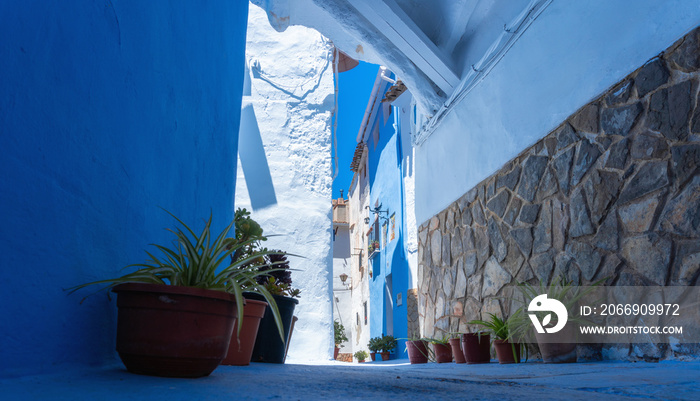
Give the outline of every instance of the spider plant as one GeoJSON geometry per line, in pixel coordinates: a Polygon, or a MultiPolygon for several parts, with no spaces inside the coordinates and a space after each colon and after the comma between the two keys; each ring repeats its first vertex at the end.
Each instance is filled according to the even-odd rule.
{"type": "Polygon", "coordinates": [[[170,246],[151,244],[161,253],[157,256],[150,252],[146,251],[150,258],[149,262],[129,265],[124,268],[137,267],[137,270],[119,277],[82,284],[69,289],[69,294],[91,285],[108,284],[100,290],[108,289],[122,283],[135,282],[191,287],[222,291],[233,294],[236,300],[239,334],[243,323],[244,290],[259,292],[264,296],[272,310],[279,334],[283,338],[282,322],[274,299],[266,287],[256,281],[257,277],[271,271],[261,272],[255,262],[265,256],[279,251],[262,251],[250,252],[234,262],[230,262],[230,255],[242,249],[247,249],[254,243],[265,238],[256,234],[243,241],[227,237],[234,224],[234,220],[216,237],[211,232],[212,214],[206,222],[201,234],[197,234],[175,215],[164,209],[171,216],[182,226],[174,229],[166,229],[175,235],[175,239],[170,246]]]}

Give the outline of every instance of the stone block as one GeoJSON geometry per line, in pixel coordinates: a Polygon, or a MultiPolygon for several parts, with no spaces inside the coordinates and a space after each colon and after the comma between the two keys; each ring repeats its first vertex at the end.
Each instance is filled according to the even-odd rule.
{"type": "Polygon", "coordinates": [[[689,240],[685,241],[678,241],[676,245],[676,250],[674,260],[674,282],[679,285],[684,285],[688,286],[697,285],[696,283],[698,275],[698,271],[700,271],[700,241],[696,240],[689,240]]]}
{"type": "Polygon", "coordinates": [[[671,171],[675,181],[675,186],[680,186],[684,184],[688,178],[692,176],[700,167],[700,144],[687,144],[689,145],[673,146],[671,149],[671,171]]]}
{"type": "Polygon", "coordinates": [[[669,184],[667,169],[668,162],[664,161],[656,161],[647,163],[641,167],[623,190],[619,198],[618,203],[623,204],[648,194],[664,187],[669,184]]]}
{"type": "Polygon", "coordinates": [[[584,184],[584,188],[592,221],[596,225],[600,223],[607,211],[609,206],[617,196],[620,188],[621,182],[619,175],[613,172],[593,170],[584,184]]]}
{"type": "Polygon", "coordinates": [[[504,190],[495,195],[490,201],[487,202],[487,208],[499,217],[502,218],[505,212],[507,206],[510,199],[510,195],[508,191],[504,190]]]}
{"type": "Polygon", "coordinates": [[[634,79],[627,79],[618,85],[612,90],[608,94],[605,99],[608,106],[616,106],[620,104],[626,103],[630,98],[634,84],[634,79]]]}
{"type": "Polygon", "coordinates": [[[582,190],[576,189],[571,196],[570,211],[570,220],[569,237],[576,238],[594,233],[594,229],[590,219],[589,213],[587,209],[585,197],[582,190]]]}
{"type": "Polygon", "coordinates": [[[502,234],[497,222],[494,218],[490,218],[488,224],[488,233],[490,242],[493,252],[493,254],[496,258],[498,262],[503,261],[507,254],[507,245],[503,238],[502,234]]]}
{"type": "Polygon", "coordinates": [[[451,237],[450,233],[444,233],[441,240],[442,244],[442,265],[450,266],[452,262],[451,255],[451,237]]]}
{"type": "Polygon", "coordinates": [[[522,206],[522,202],[518,197],[513,197],[508,207],[505,215],[503,220],[509,225],[512,226],[514,225],[517,217],[520,212],[521,204],[522,206]]]}
{"type": "Polygon", "coordinates": [[[508,172],[500,174],[499,175],[496,180],[496,190],[501,189],[499,188],[505,187],[511,190],[514,190],[518,182],[521,173],[521,169],[519,165],[516,165],[513,169],[508,172]]]}
{"type": "Polygon", "coordinates": [[[613,144],[608,151],[608,155],[605,167],[610,168],[621,170],[625,168],[629,153],[629,140],[625,138],[613,144]]]}
{"type": "Polygon", "coordinates": [[[522,253],[525,257],[529,257],[532,249],[533,241],[532,229],[528,227],[524,228],[517,228],[510,231],[510,235],[513,239],[522,253]]]}
{"type": "Polygon", "coordinates": [[[670,67],[687,73],[700,70],[700,29],[696,29],[696,30],[685,36],[682,41],[667,57],[670,67]]]}
{"type": "Polygon", "coordinates": [[[650,99],[649,110],[646,120],[646,126],[655,131],[659,132],[667,138],[673,140],[686,140],[689,134],[689,126],[688,124],[692,107],[694,89],[691,81],[685,81],[669,87],[662,89],[652,95],[650,99]]]}
{"type": "Polygon", "coordinates": [[[552,245],[552,212],[551,201],[549,200],[542,205],[539,220],[533,231],[533,253],[541,253],[547,251],[552,245]]]}
{"type": "Polygon", "coordinates": [[[549,283],[552,273],[554,266],[554,259],[555,253],[554,249],[550,249],[547,252],[533,256],[530,260],[530,265],[534,272],[535,276],[540,282],[545,283],[549,283]]]}
{"type": "Polygon", "coordinates": [[[597,133],[599,130],[599,108],[597,104],[588,104],[578,111],[574,116],[569,119],[569,121],[575,130],[580,132],[597,133]]]}
{"type": "Polygon", "coordinates": [[[552,246],[559,251],[563,251],[566,242],[569,223],[569,208],[568,204],[561,202],[555,198],[552,202],[552,246]]]}
{"type": "Polygon", "coordinates": [[[464,270],[462,261],[460,261],[457,266],[456,273],[456,277],[454,287],[454,298],[460,299],[466,296],[467,284],[467,277],[464,270]]]}
{"type": "Polygon", "coordinates": [[[593,247],[586,243],[577,241],[571,241],[566,247],[566,252],[571,255],[574,261],[580,268],[583,278],[588,281],[591,281],[595,275],[602,260],[602,254],[593,247]]]}
{"type": "Polygon", "coordinates": [[[486,260],[490,254],[490,249],[488,233],[486,229],[475,229],[474,232],[475,236],[477,261],[478,267],[481,267],[486,260]]]}
{"type": "Polygon", "coordinates": [[[560,152],[559,151],[578,141],[579,139],[572,126],[568,123],[565,123],[557,129],[551,136],[556,137],[557,143],[556,148],[556,152],[560,152]]]}
{"type": "Polygon", "coordinates": [[[482,289],[482,275],[473,275],[468,278],[467,285],[467,297],[471,297],[475,300],[480,302],[482,298],[481,295],[482,289]]]}
{"type": "Polygon", "coordinates": [[[638,73],[635,79],[635,84],[639,98],[643,97],[657,88],[666,83],[670,75],[668,69],[667,69],[663,60],[657,57],[645,64],[638,73]]]}
{"type": "Polygon", "coordinates": [[[473,222],[479,225],[484,226],[486,225],[486,219],[483,211],[481,207],[480,202],[475,202],[472,206],[471,210],[471,214],[473,218],[473,222]]]}
{"type": "Polygon", "coordinates": [[[437,229],[431,233],[430,238],[430,251],[432,259],[433,266],[442,266],[442,234],[437,229]]]}
{"type": "Polygon", "coordinates": [[[517,192],[524,200],[531,202],[534,200],[537,189],[548,162],[548,158],[545,156],[530,156],[524,161],[520,180],[517,192]]]}
{"type": "Polygon", "coordinates": [[[526,204],[521,207],[521,209],[519,217],[519,221],[526,224],[533,224],[536,220],[539,214],[540,205],[536,204],[526,204]]]}
{"type": "Polygon", "coordinates": [[[485,265],[484,271],[482,293],[482,297],[492,296],[497,294],[503,286],[509,283],[512,277],[498,262],[495,257],[491,256],[487,261],[485,265]]]}
{"type": "Polygon", "coordinates": [[[466,276],[469,277],[473,275],[476,271],[478,267],[477,264],[477,256],[476,252],[470,252],[465,254],[464,259],[464,271],[466,276]]]}
{"type": "Polygon", "coordinates": [[[643,110],[642,105],[638,102],[629,105],[602,109],[601,127],[607,135],[617,135],[626,136],[630,131],[641,114],[643,110]]]}
{"type": "Polygon", "coordinates": [[[632,202],[619,208],[618,213],[624,229],[628,232],[633,233],[639,233],[644,232],[650,229],[658,205],[660,201],[660,195],[656,195],[638,201],[632,202]]]}
{"type": "Polygon", "coordinates": [[[668,153],[668,146],[666,141],[664,138],[656,136],[648,132],[644,132],[636,136],[633,141],[630,152],[632,158],[640,160],[657,159],[664,158],[668,153]]]}
{"type": "Polygon", "coordinates": [[[555,173],[553,172],[552,168],[547,168],[543,177],[540,183],[537,193],[537,199],[541,201],[553,195],[558,192],[557,178],[555,173]]]}
{"type": "Polygon", "coordinates": [[[682,236],[696,238],[700,237],[700,175],[696,175],[688,185],[683,190],[679,195],[669,200],[666,204],[660,218],[660,227],[664,231],[682,236]]]}
{"type": "Polygon", "coordinates": [[[576,187],[586,173],[587,173],[597,160],[601,154],[600,148],[586,139],[583,139],[577,146],[577,152],[573,163],[571,175],[571,187],[576,187]]]}
{"type": "Polygon", "coordinates": [[[669,267],[671,252],[671,241],[668,240],[654,233],[650,233],[639,236],[628,238],[623,241],[622,248],[622,254],[629,266],[657,285],[665,286],[667,274],[669,267]]]}
{"type": "Polygon", "coordinates": [[[615,208],[608,212],[608,214],[601,225],[592,241],[593,245],[598,248],[613,252],[619,249],[618,241],[619,239],[619,229],[617,217],[615,208]]]}

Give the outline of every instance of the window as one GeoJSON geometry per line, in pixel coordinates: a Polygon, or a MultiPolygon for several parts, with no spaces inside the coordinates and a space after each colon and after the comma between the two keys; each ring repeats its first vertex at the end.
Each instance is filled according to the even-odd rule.
{"type": "Polygon", "coordinates": [[[363,304],[364,314],[364,324],[367,325],[368,321],[368,313],[367,306],[367,302],[366,300],[363,304]]]}

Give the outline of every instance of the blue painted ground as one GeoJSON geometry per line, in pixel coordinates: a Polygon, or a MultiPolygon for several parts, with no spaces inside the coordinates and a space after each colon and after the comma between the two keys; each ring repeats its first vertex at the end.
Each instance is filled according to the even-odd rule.
{"type": "Polygon", "coordinates": [[[533,362],[517,365],[475,365],[437,364],[411,365],[405,360],[352,364],[331,361],[313,365],[286,364],[280,365],[257,363],[247,367],[221,366],[208,377],[197,379],[169,379],[134,375],[125,371],[121,365],[103,368],[70,370],[54,374],[0,380],[0,399],[5,400],[208,400],[239,400],[272,399],[295,400],[334,399],[403,399],[538,400],[627,400],[651,399],[700,400],[698,381],[700,377],[700,362],[625,363],[621,362],[605,362],[549,365],[533,362]]]}

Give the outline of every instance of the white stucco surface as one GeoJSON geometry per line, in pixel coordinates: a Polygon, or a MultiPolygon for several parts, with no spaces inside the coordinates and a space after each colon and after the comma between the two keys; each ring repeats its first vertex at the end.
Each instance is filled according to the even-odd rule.
{"type": "Polygon", "coordinates": [[[425,142],[416,148],[416,211],[418,224],[423,223],[556,127],[570,115],[670,45],[700,23],[700,3],[685,1],[664,1],[641,0],[633,3],[601,1],[587,2],[568,2],[554,1],[530,27],[486,78],[453,109],[425,142]]]}
{"type": "Polygon", "coordinates": [[[331,156],[331,116],[335,106],[331,48],[326,39],[314,30],[303,27],[292,27],[283,33],[276,32],[268,23],[266,14],[259,7],[251,5],[248,25],[246,58],[250,72],[250,96],[244,96],[244,111],[241,124],[236,200],[235,205],[252,211],[252,217],[262,225],[266,235],[275,235],[264,244],[270,249],[278,248],[304,258],[291,258],[293,287],[301,289],[301,299],[294,313],[298,318],[289,347],[288,362],[332,359],[333,345],[332,302],[331,191],[332,179],[331,156]]]}

